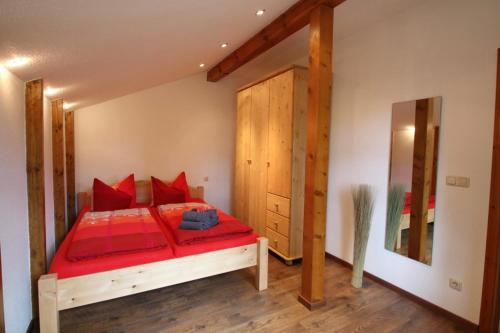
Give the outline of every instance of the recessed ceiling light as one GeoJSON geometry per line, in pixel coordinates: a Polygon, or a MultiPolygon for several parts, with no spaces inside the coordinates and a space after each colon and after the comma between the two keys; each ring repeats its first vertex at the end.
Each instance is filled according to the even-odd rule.
{"type": "Polygon", "coordinates": [[[265,11],[265,9],[259,9],[261,10],[257,10],[256,13],[257,16],[261,16],[264,15],[265,11]]]}
{"type": "Polygon", "coordinates": [[[48,87],[44,90],[44,94],[50,96],[55,94],[59,92],[62,89],[56,88],[48,87]]]}
{"type": "Polygon", "coordinates": [[[227,43],[222,43],[221,46],[221,48],[227,48],[229,44],[227,43]]]}
{"type": "Polygon", "coordinates": [[[205,64],[204,63],[200,63],[199,66],[201,68],[205,67],[205,64]]]}
{"type": "Polygon", "coordinates": [[[63,103],[63,108],[64,110],[68,110],[74,107],[76,103],[63,103]]]}
{"type": "Polygon", "coordinates": [[[6,66],[9,67],[19,67],[27,64],[30,60],[26,57],[16,57],[6,62],[6,66]]]}

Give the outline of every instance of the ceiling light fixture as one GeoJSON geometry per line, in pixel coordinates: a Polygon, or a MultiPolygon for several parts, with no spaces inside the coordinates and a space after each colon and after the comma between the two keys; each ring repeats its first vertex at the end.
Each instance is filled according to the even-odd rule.
{"type": "Polygon", "coordinates": [[[44,94],[50,96],[55,94],[59,92],[62,89],[56,88],[48,87],[44,90],[44,94]]]}
{"type": "Polygon", "coordinates": [[[11,68],[20,67],[29,63],[31,61],[26,57],[16,57],[6,62],[6,66],[11,68]]]}
{"type": "Polygon", "coordinates": [[[265,12],[265,9],[259,9],[261,10],[257,10],[255,14],[258,16],[263,16],[265,12]]]}
{"type": "Polygon", "coordinates": [[[63,103],[63,108],[64,110],[68,110],[74,107],[76,103],[63,103]]]}
{"type": "Polygon", "coordinates": [[[205,64],[204,63],[200,63],[199,66],[201,68],[205,67],[205,64]]]}
{"type": "Polygon", "coordinates": [[[221,48],[227,48],[229,44],[227,43],[222,43],[221,46],[221,48]]]}

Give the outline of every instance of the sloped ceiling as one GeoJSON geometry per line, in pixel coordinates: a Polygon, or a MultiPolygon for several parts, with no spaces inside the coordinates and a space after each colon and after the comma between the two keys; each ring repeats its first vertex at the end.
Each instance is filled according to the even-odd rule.
{"type": "MultiPolygon", "coordinates": [[[[248,39],[293,4],[295,0],[95,0],[0,0],[0,64],[18,56],[30,58],[30,64],[17,68],[8,68],[23,81],[43,77],[46,86],[62,88],[54,97],[62,97],[68,102],[75,103],[75,108],[80,108],[207,70],[248,39]],[[255,11],[261,8],[266,8],[265,16],[257,17],[255,11]],[[224,42],[228,42],[230,47],[223,49],[219,46],[224,42]],[[199,63],[206,63],[205,68],[199,69],[199,63]]],[[[415,4],[415,0],[348,0],[337,8],[335,19],[335,38],[343,38],[367,25],[415,4]]],[[[265,68],[276,66],[307,55],[307,29],[303,29],[291,38],[242,69],[236,74],[249,76],[253,66],[265,64],[265,68]]]]}

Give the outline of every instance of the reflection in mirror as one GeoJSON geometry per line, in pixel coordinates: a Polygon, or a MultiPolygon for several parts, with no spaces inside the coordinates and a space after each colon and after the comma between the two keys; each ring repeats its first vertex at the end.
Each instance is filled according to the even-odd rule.
{"type": "Polygon", "coordinates": [[[392,134],[389,175],[385,248],[389,250],[430,265],[432,261],[433,235],[435,222],[437,163],[438,165],[439,135],[441,112],[441,97],[392,104],[392,134]]]}

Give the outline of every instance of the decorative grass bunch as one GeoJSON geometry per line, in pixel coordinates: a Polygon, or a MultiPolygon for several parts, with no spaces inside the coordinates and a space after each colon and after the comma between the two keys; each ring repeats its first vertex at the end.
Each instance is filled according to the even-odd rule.
{"type": "Polygon", "coordinates": [[[397,237],[399,232],[401,221],[401,217],[405,202],[405,189],[404,185],[400,184],[395,184],[390,187],[388,195],[387,212],[386,234],[385,243],[385,247],[387,250],[394,251],[396,246],[397,237]]]}
{"type": "Polygon", "coordinates": [[[361,288],[362,286],[363,272],[367,246],[370,230],[374,204],[374,192],[372,187],[368,185],[360,185],[353,188],[352,193],[354,208],[354,224],[355,229],[354,246],[353,273],[351,284],[356,288],[361,288]]]}

